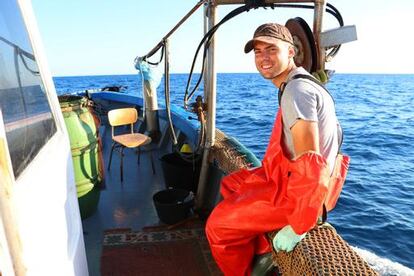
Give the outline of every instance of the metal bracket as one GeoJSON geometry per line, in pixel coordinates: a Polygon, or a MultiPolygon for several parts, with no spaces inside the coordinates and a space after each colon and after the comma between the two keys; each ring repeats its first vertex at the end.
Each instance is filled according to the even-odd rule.
{"type": "Polygon", "coordinates": [[[348,25],[350,26],[345,26],[325,31],[320,34],[321,47],[327,48],[343,44],[349,42],[357,40],[357,36],[356,27],[355,25],[348,25]]]}

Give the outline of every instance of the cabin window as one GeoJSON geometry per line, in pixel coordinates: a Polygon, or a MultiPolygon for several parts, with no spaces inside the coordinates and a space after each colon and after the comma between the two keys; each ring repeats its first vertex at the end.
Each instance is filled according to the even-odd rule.
{"type": "Polygon", "coordinates": [[[56,126],[42,81],[40,77],[38,68],[20,10],[15,1],[6,0],[0,2],[0,109],[2,113],[10,153],[15,177],[17,178],[41,149],[53,135],[56,131],[56,126]]]}

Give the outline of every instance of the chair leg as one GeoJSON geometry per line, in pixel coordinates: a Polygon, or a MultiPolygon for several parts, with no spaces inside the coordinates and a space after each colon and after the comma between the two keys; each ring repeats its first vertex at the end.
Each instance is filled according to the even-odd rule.
{"type": "Polygon", "coordinates": [[[107,169],[109,172],[111,165],[113,151],[115,147],[116,143],[114,141],[112,144],[110,155],[110,157],[107,169]]]}
{"type": "Polygon", "coordinates": [[[124,148],[122,145],[120,153],[121,157],[120,155],[121,160],[120,165],[120,172],[121,184],[123,181],[123,158],[124,154],[123,153],[124,148]]]}

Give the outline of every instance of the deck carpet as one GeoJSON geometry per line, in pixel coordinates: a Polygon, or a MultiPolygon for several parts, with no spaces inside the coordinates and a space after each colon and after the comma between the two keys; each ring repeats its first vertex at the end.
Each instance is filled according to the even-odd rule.
{"type": "Polygon", "coordinates": [[[101,275],[110,276],[120,275],[124,276],[133,275],[167,275],[176,276],[222,275],[212,257],[204,232],[203,228],[178,229],[172,230],[161,230],[156,227],[153,229],[147,228],[142,231],[132,231],[129,229],[117,229],[105,231],[103,247],[101,258],[101,275]]]}

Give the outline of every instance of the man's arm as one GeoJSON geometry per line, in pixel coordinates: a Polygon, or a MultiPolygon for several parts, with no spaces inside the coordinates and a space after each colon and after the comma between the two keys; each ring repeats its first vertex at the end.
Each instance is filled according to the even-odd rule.
{"type": "Polygon", "coordinates": [[[318,126],[317,122],[309,121],[300,119],[292,126],[291,131],[292,137],[295,153],[295,157],[297,157],[304,153],[308,151],[314,151],[318,153],[320,152],[319,145],[319,137],[318,126]]]}
{"type": "MultiPolygon", "coordinates": [[[[317,122],[302,120],[300,119],[292,126],[291,131],[295,154],[295,158],[308,151],[313,151],[319,153],[319,139],[318,126],[317,122]]],[[[299,242],[305,237],[306,233],[300,235],[296,234],[290,225],[287,225],[279,231],[273,240],[273,245],[276,251],[284,250],[288,252],[292,251],[295,246],[299,242]]]]}

